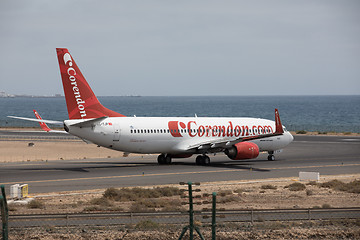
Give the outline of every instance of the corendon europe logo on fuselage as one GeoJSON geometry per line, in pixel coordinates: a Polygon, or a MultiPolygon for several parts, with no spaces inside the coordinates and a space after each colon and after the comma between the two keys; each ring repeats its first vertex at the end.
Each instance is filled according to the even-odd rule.
{"type": "Polygon", "coordinates": [[[85,102],[81,97],[80,91],[77,84],[76,77],[76,72],[74,68],[73,67],[72,68],[73,64],[71,57],[69,53],[65,53],[63,59],[65,63],[66,66],[68,66],[67,73],[69,77],[69,79],[73,92],[81,118],[85,117],[86,115],[85,106],[82,104],[85,104],[85,102]]]}
{"type": "Polygon", "coordinates": [[[251,126],[243,125],[242,126],[233,124],[230,120],[227,125],[197,125],[196,121],[189,121],[186,125],[184,122],[174,121],[169,121],[168,125],[170,132],[173,137],[183,137],[183,134],[187,134],[191,137],[236,137],[245,136],[251,134],[251,133],[256,134],[260,134],[273,133],[273,128],[268,125],[255,125],[251,126]]]}

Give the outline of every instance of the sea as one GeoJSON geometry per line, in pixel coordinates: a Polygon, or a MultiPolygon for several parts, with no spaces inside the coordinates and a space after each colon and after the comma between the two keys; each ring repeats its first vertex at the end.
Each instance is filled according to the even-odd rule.
{"type": "MultiPolygon", "coordinates": [[[[137,116],[156,117],[163,116],[168,117],[172,116],[176,117],[181,116],[189,117],[197,115],[199,117],[250,117],[270,119],[274,119],[274,109],[278,107],[282,122],[288,130],[297,131],[340,132],[353,132],[360,133],[360,95],[353,96],[112,96],[98,97],[101,103],[108,108],[118,112],[127,116],[137,116]]],[[[8,118],[8,115],[34,118],[33,109],[35,109],[39,112],[43,119],[54,120],[60,120],[68,119],[66,104],[64,97],[16,97],[14,98],[0,98],[0,127],[38,127],[37,123],[8,118]]]]}

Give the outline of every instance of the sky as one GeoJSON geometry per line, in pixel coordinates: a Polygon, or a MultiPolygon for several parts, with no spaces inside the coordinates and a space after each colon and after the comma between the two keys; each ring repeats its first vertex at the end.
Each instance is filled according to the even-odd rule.
{"type": "Polygon", "coordinates": [[[140,95],[147,96],[195,96],[300,95],[360,95],[360,0],[319,0],[285,1],[276,0],[234,1],[192,0],[175,1],[155,0],[142,1],[134,0],[75,1],[21,0],[0,0],[0,90],[13,94],[50,95],[63,93],[55,47],[67,47],[95,93],[100,96],[140,95]]]}

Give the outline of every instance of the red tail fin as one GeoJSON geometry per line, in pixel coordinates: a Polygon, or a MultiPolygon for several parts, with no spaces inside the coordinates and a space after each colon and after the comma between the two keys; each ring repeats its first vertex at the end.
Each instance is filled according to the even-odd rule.
{"type": "Polygon", "coordinates": [[[124,115],[118,113],[106,108],[100,103],[87,82],[67,49],[63,48],[57,48],[57,53],[63,85],[67,106],[68,111],[69,119],[82,119],[97,118],[105,116],[112,117],[124,117],[124,115]]]}

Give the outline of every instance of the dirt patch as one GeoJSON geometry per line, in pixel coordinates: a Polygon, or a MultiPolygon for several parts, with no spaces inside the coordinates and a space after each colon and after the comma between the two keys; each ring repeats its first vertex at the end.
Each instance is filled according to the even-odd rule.
{"type": "MultiPolygon", "coordinates": [[[[253,225],[243,224],[235,224],[219,226],[216,235],[216,239],[221,240],[252,239],[360,239],[360,222],[357,220],[342,220],[340,221],[310,221],[305,223],[301,222],[285,223],[274,222],[266,223],[257,223],[253,225]]],[[[116,239],[131,240],[135,239],[154,240],[163,240],[178,239],[181,232],[181,228],[175,228],[172,226],[157,226],[161,229],[132,229],[121,227],[91,227],[82,226],[74,228],[64,228],[58,229],[53,227],[26,229],[17,229],[11,232],[9,239],[38,239],[53,240],[76,239],[80,240],[91,239],[116,239]]],[[[201,232],[205,239],[211,239],[211,232],[209,228],[202,227],[201,232]]],[[[189,239],[189,233],[187,232],[183,239],[189,239]]],[[[200,239],[196,233],[194,233],[194,239],[200,239]]]]}

